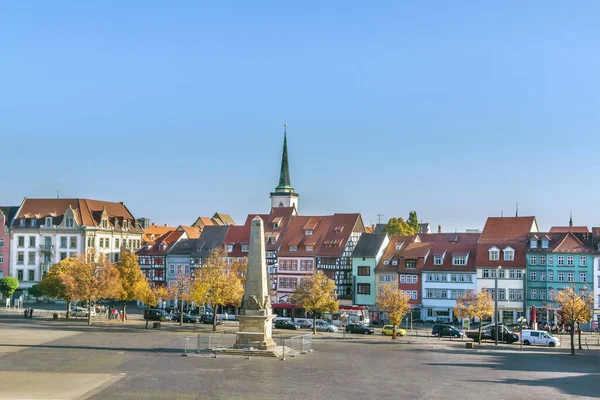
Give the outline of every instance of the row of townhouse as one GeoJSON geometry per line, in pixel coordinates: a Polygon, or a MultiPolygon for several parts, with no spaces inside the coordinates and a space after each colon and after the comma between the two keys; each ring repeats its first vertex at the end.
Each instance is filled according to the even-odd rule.
{"type": "Polygon", "coordinates": [[[494,297],[497,277],[498,299],[498,320],[507,323],[514,323],[523,315],[530,319],[534,310],[538,321],[555,323],[559,318],[552,295],[567,286],[572,286],[579,292],[594,293],[594,321],[600,320],[600,228],[595,228],[590,232],[587,227],[554,227],[547,233],[539,232],[535,217],[489,217],[481,233],[454,233],[420,234],[412,236],[393,236],[377,233],[363,235],[357,245],[352,259],[355,288],[354,304],[368,306],[377,313],[376,295],[383,284],[392,283],[410,295],[414,316],[423,320],[443,320],[452,319],[457,297],[469,290],[481,291],[488,290],[494,297]]]}
{"type": "Polygon", "coordinates": [[[20,206],[0,208],[0,276],[14,276],[19,282],[19,287],[13,296],[27,295],[27,291],[33,285],[40,282],[44,274],[56,263],[63,259],[90,251],[106,255],[117,262],[121,249],[136,250],[140,248],[142,240],[142,227],[123,203],[110,202],[87,199],[39,199],[25,198],[20,206]]]}

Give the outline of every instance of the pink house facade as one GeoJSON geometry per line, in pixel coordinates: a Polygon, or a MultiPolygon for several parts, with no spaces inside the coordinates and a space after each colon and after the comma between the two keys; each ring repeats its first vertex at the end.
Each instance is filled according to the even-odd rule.
{"type": "Polygon", "coordinates": [[[5,276],[9,276],[10,254],[10,234],[9,229],[11,220],[18,207],[0,207],[0,278],[5,276]]]}

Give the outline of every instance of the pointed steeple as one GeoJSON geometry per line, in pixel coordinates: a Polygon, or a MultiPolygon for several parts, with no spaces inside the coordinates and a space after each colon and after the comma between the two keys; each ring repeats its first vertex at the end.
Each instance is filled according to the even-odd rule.
{"type": "Polygon", "coordinates": [[[288,124],[284,123],[284,138],[282,158],[279,183],[275,190],[277,192],[293,192],[294,189],[291,185],[291,179],[290,177],[289,166],[287,148],[287,125],[288,124]]]}
{"type": "Polygon", "coordinates": [[[570,214],[569,226],[571,227],[573,226],[572,211],[570,214]]]}

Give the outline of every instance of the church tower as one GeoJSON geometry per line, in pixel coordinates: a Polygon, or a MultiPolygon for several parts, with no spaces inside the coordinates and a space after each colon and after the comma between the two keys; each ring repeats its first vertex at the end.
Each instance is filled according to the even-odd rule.
{"type": "Polygon", "coordinates": [[[287,148],[287,124],[284,124],[284,138],[282,159],[281,166],[279,183],[274,192],[271,192],[270,196],[271,200],[271,207],[291,207],[295,208],[297,214],[298,206],[299,194],[294,192],[291,182],[289,168],[287,148]]]}

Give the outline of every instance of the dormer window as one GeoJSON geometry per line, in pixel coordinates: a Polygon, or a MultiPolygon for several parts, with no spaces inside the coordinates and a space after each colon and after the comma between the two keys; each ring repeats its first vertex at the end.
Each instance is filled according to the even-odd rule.
{"type": "Polygon", "coordinates": [[[232,245],[227,245],[227,252],[231,252],[233,251],[233,247],[235,246],[232,245]]]}
{"type": "Polygon", "coordinates": [[[272,244],[276,244],[277,240],[277,239],[276,237],[272,237],[270,240],[271,245],[272,244]]]}
{"type": "Polygon", "coordinates": [[[23,218],[19,220],[19,225],[20,227],[24,227],[25,225],[25,219],[23,218]]]}
{"type": "Polygon", "coordinates": [[[465,256],[456,256],[454,257],[453,258],[453,265],[456,266],[462,266],[466,265],[466,261],[467,257],[465,256]]]}
{"type": "Polygon", "coordinates": [[[73,218],[67,218],[65,222],[66,227],[72,228],[74,224],[73,218]]]}
{"type": "Polygon", "coordinates": [[[129,222],[127,220],[123,220],[123,229],[126,230],[129,228],[129,222]]]}
{"type": "Polygon", "coordinates": [[[398,262],[399,261],[396,260],[392,261],[392,265],[395,266],[399,265],[398,264],[398,262]]]}
{"type": "Polygon", "coordinates": [[[248,252],[249,250],[249,246],[248,244],[244,244],[240,247],[242,247],[242,252],[248,252]]]}
{"type": "Polygon", "coordinates": [[[273,229],[278,229],[279,225],[278,222],[274,222],[273,225],[273,229]]]}
{"type": "Polygon", "coordinates": [[[305,235],[308,236],[309,236],[313,235],[313,231],[312,229],[308,229],[305,231],[305,235]]]}
{"type": "Polygon", "coordinates": [[[530,241],[530,248],[533,249],[534,249],[538,247],[537,244],[538,240],[536,238],[532,238],[530,241]]]}
{"type": "Polygon", "coordinates": [[[499,257],[500,251],[497,247],[493,247],[488,250],[489,252],[489,260],[492,261],[499,261],[499,257]]]}
{"type": "Polygon", "coordinates": [[[164,251],[166,247],[166,245],[162,243],[159,245],[160,251],[164,251]]]}
{"type": "Polygon", "coordinates": [[[547,248],[549,247],[549,241],[547,239],[543,239],[542,242],[542,248],[546,249],[547,248]]]}
{"type": "Polygon", "coordinates": [[[107,229],[108,225],[108,224],[107,220],[102,220],[102,228],[107,229]]]}
{"type": "Polygon", "coordinates": [[[306,251],[308,252],[312,252],[314,248],[313,246],[306,246],[306,251]]]}
{"type": "Polygon", "coordinates": [[[508,247],[503,250],[504,256],[504,261],[514,261],[514,249],[508,247]]]}
{"type": "Polygon", "coordinates": [[[45,226],[48,228],[50,228],[52,223],[52,218],[48,217],[46,217],[45,220],[45,226]]]}
{"type": "Polygon", "coordinates": [[[389,260],[384,260],[384,265],[389,265],[389,260]]]}
{"type": "Polygon", "coordinates": [[[441,256],[434,256],[434,265],[442,265],[443,263],[443,257],[441,256]]]}
{"type": "Polygon", "coordinates": [[[32,219],[30,222],[30,227],[35,227],[36,225],[36,219],[32,219]]]}
{"type": "Polygon", "coordinates": [[[402,243],[397,244],[395,246],[395,250],[399,251],[400,250],[402,249],[402,243]]]}
{"type": "Polygon", "coordinates": [[[291,252],[295,252],[299,249],[298,248],[297,246],[290,246],[290,248],[289,248],[291,252]]]}

